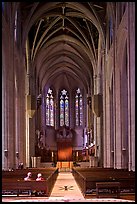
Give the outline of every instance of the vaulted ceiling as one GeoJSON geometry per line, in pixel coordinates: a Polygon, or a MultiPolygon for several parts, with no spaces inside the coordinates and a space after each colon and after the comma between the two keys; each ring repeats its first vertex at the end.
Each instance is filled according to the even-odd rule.
{"type": "Polygon", "coordinates": [[[71,86],[71,90],[72,89],[78,86],[83,87],[87,90],[92,84],[92,80],[93,74],[97,68],[98,52],[98,47],[99,35],[104,43],[104,35],[106,16],[106,3],[104,2],[33,2],[21,2],[21,12],[23,24],[23,45],[25,46],[27,38],[29,42],[29,56],[31,64],[36,71],[36,75],[40,86],[42,90],[45,85],[51,86],[53,85],[58,89],[62,87],[69,89],[71,86]]]}

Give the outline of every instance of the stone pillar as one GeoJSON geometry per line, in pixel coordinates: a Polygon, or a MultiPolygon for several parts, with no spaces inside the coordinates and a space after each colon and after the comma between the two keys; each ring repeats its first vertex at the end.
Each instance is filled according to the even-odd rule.
{"type": "Polygon", "coordinates": [[[128,47],[128,62],[129,60],[128,69],[128,122],[128,138],[129,152],[128,157],[129,155],[128,169],[131,170],[135,171],[135,2],[128,2],[128,37],[127,41],[128,47]]]}
{"type": "Polygon", "coordinates": [[[22,95],[24,88],[23,90],[23,86],[25,86],[25,83],[23,83],[24,75],[23,76],[22,71],[24,68],[20,62],[18,58],[17,60],[18,53],[15,53],[16,57],[15,62],[14,72],[15,90],[15,105],[14,103],[15,109],[15,159],[16,163],[15,164],[17,169],[20,161],[24,163],[23,157],[24,156],[20,155],[24,153],[23,146],[24,148],[24,129],[21,128],[21,124],[23,123],[24,125],[24,116],[25,112],[22,110],[22,106],[21,103],[25,104],[24,97],[22,95]]]}
{"type": "Polygon", "coordinates": [[[60,119],[59,115],[60,117],[59,108],[60,105],[59,100],[59,94],[58,90],[56,90],[56,94],[55,103],[55,129],[58,129],[60,124],[59,117],[60,119]]]}
{"type": "Polygon", "coordinates": [[[121,149],[121,109],[120,92],[120,70],[119,63],[117,60],[115,70],[115,83],[114,81],[115,85],[115,117],[116,115],[115,122],[115,129],[116,127],[115,132],[116,132],[115,139],[115,168],[121,168],[122,163],[121,158],[121,152],[122,154],[121,149]]]}
{"type": "Polygon", "coordinates": [[[102,97],[103,103],[103,132],[102,130],[103,135],[103,139],[102,141],[103,145],[102,150],[102,154],[103,166],[106,167],[107,167],[107,153],[106,151],[107,147],[106,149],[107,142],[105,137],[106,133],[106,126],[107,128],[106,123],[106,73],[105,58],[105,49],[102,49],[102,95],[103,99],[102,97]]]}
{"type": "MultiPolygon", "coordinates": [[[[95,148],[95,157],[98,157],[98,159],[100,163],[101,166],[102,164],[101,151],[102,147],[101,142],[101,118],[96,116],[95,114],[94,117],[94,132],[95,148]]],[[[101,76],[99,73],[98,75],[94,75],[94,93],[95,95],[100,93],[101,91],[101,76]]]]}
{"type": "MultiPolygon", "coordinates": [[[[8,127],[7,137],[8,143],[7,142],[8,156],[8,168],[15,168],[15,105],[15,91],[14,93],[15,88],[14,71],[15,67],[14,58],[14,41],[12,33],[12,29],[11,29],[8,36],[9,38],[8,44],[9,42],[7,53],[5,53],[7,58],[8,63],[6,63],[6,71],[8,71],[5,83],[6,82],[5,86],[7,87],[7,93],[6,95],[7,105],[8,119],[6,122],[6,124],[8,127]],[[10,72],[9,70],[10,68],[10,72]]],[[[11,25],[10,22],[9,25],[11,25]]]]}
{"type": "Polygon", "coordinates": [[[22,78],[22,80],[20,80],[20,89],[19,93],[20,93],[18,97],[19,97],[20,100],[19,105],[19,111],[20,109],[19,113],[20,127],[19,132],[20,130],[19,135],[19,161],[24,163],[23,164],[24,166],[26,155],[26,148],[25,150],[26,142],[26,138],[25,140],[26,132],[26,127],[25,120],[26,122],[25,114],[26,110],[25,97],[25,76],[26,72],[24,66],[21,64],[24,64],[20,61],[19,63],[21,71],[19,71],[19,76],[23,77],[22,78]]]}
{"type": "MultiPolygon", "coordinates": [[[[18,91],[17,92],[17,88],[15,85],[15,125],[16,123],[15,128],[15,142],[16,156],[16,168],[18,168],[19,162],[19,144],[20,130],[20,115],[19,111],[20,113],[19,102],[19,97],[17,93],[18,91]]],[[[17,83],[16,77],[15,78],[16,81],[15,84],[17,83]]],[[[16,76],[16,72],[15,75],[16,76]]]]}
{"type": "Polygon", "coordinates": [[[92,137],[91,132],[91,128],[92,120],[91,122],[92,119],[91,114],[92,108],[91,103],[92,103],[91,99],[92,101],[91,96],[90,94],[88,95],[87,96],[87,141],[89,146],[91,142],[91,135],[92,137]]]}
{"type": "MultiPolygon", "coordinates": [[[[31,156],[34,156],[30,154],[32,153],[31,152],[30,148],[32,147],[30,142],[31,142],[30,137],[34,136],[33,135],[32,131],[33,125],[32,127],[31,115],[30,117],[29,112],[26,111],[26,161],[25,165],[26,167],[30,167],[31,165],[31,156]]],[[[27,68],[26,83],[25,82],[26,86],[26,106],[28,102],[27,100],[27,96],[31,94],[32,94],[33,90],[32,82],[33,78],[31,67],[29,52],[29,43],[30,42],[26,41],[26,51],[25,55],[26,53],[27,63],[27,68]]],[[[33,143],[35,144],[35,142],[33,139],[33,143]]],[[[35,130],[34,128],[33,132],[35,130]]],[[[31,107],[30,108],[31,110],[31,107]]],[[[34,134],[35,136],[35,133],[34,134]]]]}
{"type": "Polygon", "coordinates": [[[5,71],[4,73],[5,67],[5,57],[3,53],[2,58],[2,170],[6,169],[5,168],[5,158],[4,151],[5,141],[4,141],[6,136],[5,133],[5,92],[6,94],[5,89],[5,71]]]}
{"type": "Polygon", "coordinates": [[[111,121],[110,116],[110,96],[109,87],[106,82],[106,116],[105,120],[106,126],[106,134],[104,135],[106,142],[104,143],[106,143],[104,151],[106,152],[107,167],[110,167],[111,163],[111,156],[110,158],[111,154],[110,156],[111,152],[111,148],[110,133],[111,135],[110,127],[111,129],[110,123],[110,119],[111,121]]]}
{"type": "MultiPolygon", "coordinates": [[[[98,46],[98,59],[96,80],[96,92],[93,93],[97,94],[101,94],[102,92],[101,87],[102,89],[102,76],[101,78],[102,74],[102,52],[103,40],[101,35],[99,35],[98,46]]],[[[103,137],[102,139],[103,135],[103,131],[102,122],[103,118],[102,117],[102,113],[99,118],[98,116],[97,118],[97,122],[96,120],[97,126],[97,140],[96,147],[97,155],[100,167],[101,166],[103,165],[102,147],[103,149],[102,143],[103,137]]],[[[101,108],[102,110],[102,107],[101,108]]]]}
{"type": "Polygon", "coordinates": [[[9,100],[8,89],[9,81],[7,80],[8,74],[7,69],[8,65],[8,61],[6,61],[5,57],[6,53],[4,52],[3,56],[2,65],[2,96],[2,160],[3,158],[2,164],[2,168],[6,170],[8,169],[8,158],[9,150],[8,143],[9,127],[9,122],[8,124],[9,118],[9,100]]]}
{"type": "Polygon", "coordinates": [[[75,93],[71,92],[73,93],[69,93],[69,124],[71,128],[74,128],[75,120],[75,116],[74,112],[75,108],[75,97],[73,97],[75,93]]]}
{"type": "MultiPolygon", "coordinates": [[[[93,120],[94,130],[94,134],[95,148],[95,155],[93,156],[97,157],[97,118],[95,114],[94,113],[93,120]]],[[[98,93],[97,92],[97,84],[96,83],[97,75],[95,75],[93,76],[94,84],[94,94],[98,93]]]]}
{"type": "MultiPolygon", "coordinates": [[[[101,143],[102,139],[102,133],[101,135],[102,130],[101,132],[102,129],[101,124],[102,126],[101,122],[102,118],[101,118],[102,116],[96,118],[97,130],[97,134],[96,132],[97,136],[97,141],[96,145],[97,151],[96,149],[97,153],[97,156],[99,160],[100,165],[102,165],[102,155],[101,157],[102,149],[102,141],[101,143]]],[[[98,74],[96,80],[96,94],[100,94],[101,92],[101,76],[102,75],[98,74]]]]}
{"type": "MultiPolygon", "coordinates": [[[[2,100],[2,108],[3,106],[2,115],[2,150],[3,148],[2,155],[3,162],[2,164],[4,169],[6,170],[9,168],[16,168],[17,166],[17,160],[16,160],[19,155],[18,153],[19,149],[17,151],[17,145],[19,144],[20,130],[20,120],[24,125],[24,122],[23,117],[25,113],[25,109],[23,110],[23,114],[21,114],[21,119],[20,116],[20,110],[21,112],[19,105],[20,105],[19,101],[22,102],[23,100],[20,94],[22,90],[16,83],[17,83],[17,68],[21,77],[22,77],[20,83],[22,83],[23,79],[24,79],[20,71],[21,71],[22,65],[18,67],[18,64],[16,60],[18,56],[20,56],[19,61],[22,61],[20,60],[21,58],[20,53],[17,55],[16,45],[14,39],[14,27],[12,21],[13,23],[14,18],[12,14],[12,9],[11,4],[8,4],[7,6],[9,17],[5,22],[3,17],[2,39],[3,43],[2,50],[3,53],[2,58],[3,58],[2,63],[2,86],[3,90],[2,91],[3,95],[2,100]],[[17,92],[17,86],[19,90],[19,95],[17,92]]],[[[22,70],[25,70],[24,66],[22,70]]],[[[22,141],[22,147],[24,143],[22,141]]],[[[22,134],[22,135],[24,139],[24,135],[22,134]]]]}
{"type": "Polygon", "coordinates": [[[45,101],[45,95],[43,91],[41,101],[41,107],[42,111],[41,112],[41,122],[42,126],[41,124],[41,129],[43,137],[43,144],[45,147],[46,142],[45,137],[45,121],[46,113],[45,106],[46,108],[45,101]]]}

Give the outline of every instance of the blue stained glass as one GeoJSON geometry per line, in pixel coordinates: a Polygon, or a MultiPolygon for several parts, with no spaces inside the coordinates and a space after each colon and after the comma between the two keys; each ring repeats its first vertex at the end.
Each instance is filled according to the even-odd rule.
{"type": "Polygon", "coordinates": [[[64,89],[60,92],[60,123],[61,127],[63,125],[69,125],[69,102],[68,98],[69,99],[67,91],[64,89]]]}
{"type": "Polygon", "coordinates": [[[2,2],[2,12],[4,12],[4,2],[2,2]]]}
{"type": "Polygon", "coordinates": [[[65,103],[65,107],[68,108],[68,100],[66,100],[65,103]]]}
{"type": "Polygon", "coordinates": [[[61,109],[64,109],[64,103],[61,104],[61,109]]]}
{"type": "Polygon", "coordinates": [[[52,88],[51,90],[49,87],[48,92],[46,96],[46,125],[54,126],[54,100],[53,102],[54,98],[52,92],[52,88]]]}

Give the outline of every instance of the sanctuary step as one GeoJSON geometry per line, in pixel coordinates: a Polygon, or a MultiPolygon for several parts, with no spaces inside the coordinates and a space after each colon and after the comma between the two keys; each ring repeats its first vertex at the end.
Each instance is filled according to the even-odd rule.
{"type": "Polygon", "coordinates": [[[56,167],[60,169],[58,170],[63,169],[72,169],[73,165],[73,161],[58,161],[56,167]]]}
{"type": "Polygon", "coordinates": [[[59,169],[59,172],[71,172],[72,170],[70,168],[66,167],[63,167],[59,169]]]}

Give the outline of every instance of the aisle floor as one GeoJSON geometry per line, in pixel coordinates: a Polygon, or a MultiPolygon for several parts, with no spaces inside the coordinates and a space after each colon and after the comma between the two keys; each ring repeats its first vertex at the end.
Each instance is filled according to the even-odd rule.
{"type": "Polygon", "coordinates": [[[71,172],[60,172],[58,176],[57,180],[51,193],[50,197],[63,197],[67,198],[68,196],[69,200],[71,198],[77,199],[75,198],[80,199],[84,199],[84,198],[74,178],[71,172]]]}
{"type": "Polygon", "coordinates": [[[50,197],[40,197],[22,196],[16,197],[18,196],[2,196],[2,202],[136,202],[132,200],[128,200],[109,198],[102,198],[85,199],[82,194],[71,172],[60,172],[58,175],[57,179],[51,193],[50,197]],[[65,189],[65,186],[67,186],[67,189],[65,189]]]}

